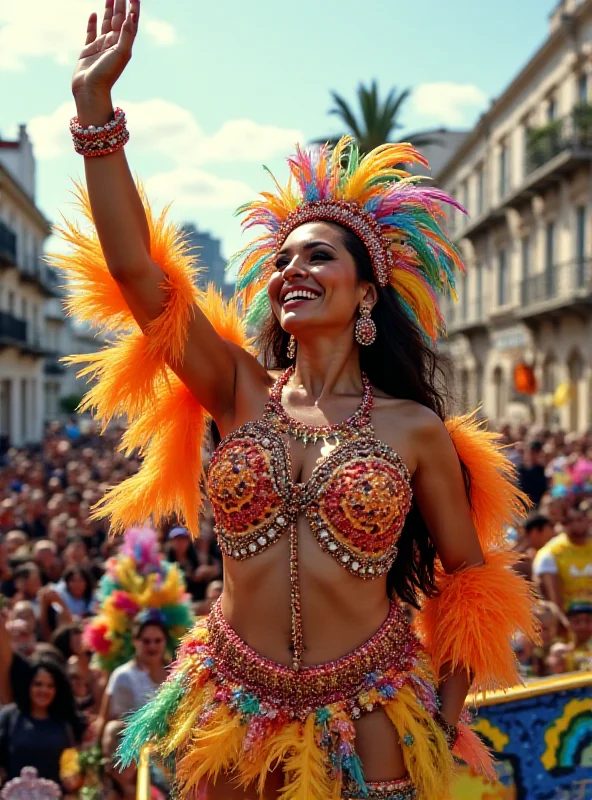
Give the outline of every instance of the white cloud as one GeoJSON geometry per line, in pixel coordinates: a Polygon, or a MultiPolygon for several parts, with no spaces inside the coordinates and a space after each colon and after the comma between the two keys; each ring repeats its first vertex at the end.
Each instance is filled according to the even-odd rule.
{"type": "Polygon", "coordinates": [[[238,180],[222,178],[198,168],[179,168],[154,175],[146,181],[146,189],[149,197],[158,203],[169,202],[173,197],[175,207],[212,209],[219,208],[235,208],[244,202],[254,197],[255,193],[246,183],[238,180]]]}
{"type": "MultiPolygon", "coordinates": [[[[22,70],[28,60],[35,58],[48,58],[59,64],[74,66],[75,60],[83,46],[88,16],[101,5],[95,0],[50,0],[3,0],[0,4],[0,70],[22,70]]],[[[145,13],[142,20],[143,33],[157,46],[171,46],[176,40],[176,32],[171,24],[145,13]]]]}
{"type": "Polygon", "coordinates": [[[146,19],[142,19],[142,30],[153,40],[155,44],[162,46],[171,46],[177,41],[175,28],[168,22],[154,18],[149,17],[146,19]]]}
{"type": "MultiPolygon", "coordinates": [[[[158,203],[174,200],[176,206],[189,209],[234,208],[257,194],[242,180],[222,178],[210,171],[210,165],[225,163],[260,163],[291,151],[302,135],[299,131],[260,124],[247,119],[229,121],[210,135],[205,134],[191,112],[183,107],[159,98],[141,102],[121,101],[128,117],[134,151],[139,153],[163,156],[172,164],[171,169],[143,176],[149,195],[158,203]]],[[[72,145],[68,127],[69,120],[76,113],[73,100],[62,104],[50,114],[37,116],[30,121],[28,127],[37,158],[41,161],[55,158],[71,151],[72,145]]]]}
{"type": "MultiPolygon", "coordinates": [[[[144,152],[163,154],[179,165],[198,166],[211,163],[234,162],[260,162],[290,152],[297,141],[302,140],[302,133],[295,129],[285,129],[269,125],[262,125],[247,119],[228,121],[217,131],[210,135],[205,134],[191,112],[181,106],[159,98],[141,102],[120,102],[127,114],[133,146],[144,152]]],[[[36,156],[41,160],[56,157],[72,147],[67,123],[75,113],[74,102],[66,102],[50,114],[33,118],[29,124],[29,130],[34,143],[36,156]]]]}
{"type": "Polygon", "coordinates": [[[486,107],[488,100],[487,95],[478,86],[471,84],[460,84],[449,82],[435,82],[418,85],[413,91],[409,100],[410,110],[423,121],[431,123],[454,127],[461,127],[473,125],[476,115],[486,107]]]}

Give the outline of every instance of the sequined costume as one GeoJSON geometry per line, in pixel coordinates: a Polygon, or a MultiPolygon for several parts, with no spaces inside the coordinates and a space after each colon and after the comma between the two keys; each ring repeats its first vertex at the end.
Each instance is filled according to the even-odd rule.
{"type": "Polygon", "coordinates": [[[299,514],[304,514],[320,547],[354,575],[364,579],[372,579],[386,573],[396,557],[396,543],[411,504],[412,494],[409,472],[398,455],[374,436],[371,420],[373,397],[368,379],[363,375],[364,397],[359,410],[342,424],[317,430],[313,436],[345,438],[315,469],[306,483],[293,482],[290,452],[282,433],[291,431],[291,422],[281,406],[281,390],[292,373],[290,368],[275,384],[261,421],[245,424],[221,442],[211,462],[208,477],[208,489],[216,520],[216,531],[222,550],[228,557],[239,560],[251,557],[271,546],[286,534],[290,539],[290,571],[293,659],[293,668],[299,669],[302,655],[303,638],[299,596],[297,522],[299,514]]]}
{"type": "MultiPolygon", "coordinates": [[[[509,641],[516,628],[534,636],[529,589],[511,568],[514,557],[505,547],[504,529],[522,510],[522,498],[513,486],[513,468],[501,452],[498,440],[471,416],[446,420],[449,435],[470,475],[472,517],[486,562],[451,575],[438,573],[438,595],[424,601],[417,632],[410,629],[395,598],[380,629],[359,649],[326,665],[310,666],[302,664],[307,622],[301,618],[297,519],[305,518],[319,547],[359,580],[374,580],[388,572],[397,554],[397,541],[414,498],[409,470],[394,451],[376,438],[372,426],[372,389],[364,376],[364,396],[356,413],[339,425],[315,428],[309,436],[332,442],[333,448],[303,483],[293,475],[289,439],[307,439],[301,424],[287,415],[280,398],[290,370],[276,382],[261,420],[250,421],[223,439],[211,461],[208,482],[219,541],[226,559],[249,560],[288,536],[293,660],[288,667],[263,658],[233,631],[218,606],[185,637],[170,676],[153,701],[131,718],[121,750],[123,764],[137,758],[146,741],[175,767],[179,798],[191,798],[200,782],[228,772],[238,783],[264,786],[269,771],[281,764],[285,774],[283,800],[330,800],[362,798],[389,800],[447,800],[455,767],[446,733],[439,723],[437,678],[445,667],[470,673],[476,692],[513,684],[519,679],[509,641]],[[377,784],[367,781],[355,747],[355,720],[379,707],[385,710],[401,741],[408,778],[377,784]]],[[[70,311],[117,334],[114,344],[97,355],[74,357],[96,381],[84,403],[106,421],[125,413],[130,423],[122,446],[126,452],[141,449],[144,459],[139,473],[110,490],[95,514],[109,514],[114,529],[122,529],[150,515],[179,514],[194,533],[198,531],[202,438],[208,416],[171,369],[180,360],[191,310],[197,304],[223,338],[248,349],[245,320],[235,300],[227,306],[215,292],[196,288],[194,267],[183,242],[163,217],[155,219],[147,206],[152,259],[162,267],[169,298],[163,313],[142,334],[106,266],[96,237],[70,224],[63,232],[75,253],[55,258],[55,265],[66,272],[71,288],[70,311]]],[[[291,230],[312,218],[337,221],[354,231],[367,246],[378,286],[392,285],[403,307],[428,339],[435,339],[444,328],[436,293],[454,290],[454,271],[461,267],[459,254],[440,227],[441,203],[452,201],[436,189],[426,189],[394,163],[423,160],[409,145],[388,145],[360,158],[354,144],[346,138],[332,153],[325,147],[314,155],[299,150],[289,163],[294,183],[243,208],[247,228],[262,224],[267,231],[239,254],[239,296],[248,320],[257,324],[269,311],[266,288],[278,248],[291,230]]],[[[467,725],[463,723],[453,752],[491,776],[489,755],[467,725]]],[[[81,192],[82,207],[91,220],[88,198],[81,192]]]]}

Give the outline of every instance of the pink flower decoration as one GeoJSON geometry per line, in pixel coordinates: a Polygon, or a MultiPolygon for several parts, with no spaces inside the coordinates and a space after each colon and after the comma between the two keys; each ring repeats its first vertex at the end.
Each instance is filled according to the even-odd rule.
{"type": "Polygon", "coordinates": [[[158,571],[161,565],[162,559],[162,555],[159,551],[159,544],[156,532],[150,528],[131,528],[126,531],[124,541],[120,549],[120,554],[129,556],[135,561],[137,570],[142,573],[147,573],[158,571]]]}
{"type": "Polygon", "coordinates": [[[126,614],[131,617],[133,617],[139,612],[140,608],[139,604],[126,592],[121,590],[115,590],[112,595],[114,608],[126,614]]]}
{"type": "Polygon", "coordinates": [[[110,650],[112,646],[112,642],[107,637],[109,629],[106,623],[102,622],[92,623],[85,628],[84,635],[84,640],[87,647],[100,655],[106,655],[110,650]]]}

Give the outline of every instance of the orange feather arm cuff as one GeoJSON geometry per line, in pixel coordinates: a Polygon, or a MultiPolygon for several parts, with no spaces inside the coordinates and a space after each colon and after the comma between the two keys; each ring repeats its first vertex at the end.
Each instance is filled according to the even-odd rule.
{"type": "Polygon", "coordinates": [[[504,454],[499,435],[486,430],[475,414],[447,419],[446,425],[459,457],[470,475],[469,499],[473,521],[485,558],[484,565],[467,567],[449,575],[441,571],[437,579],[438,595],[426,600],[418,617],[417,624],[437,672],[465,670],[473,682],[473,689],[479,693],[520,683],[516,659],[510,643],[513,636],[519,629],[530,639],[537,639],[536,623],[532,612],[535,599],[531,586],[512,568],[520,556],[509,550],[506,541],[506,528],[523,515],[529,504],[525,495],[516,488],[515,468],[504,454]]]}
{"type": "Polygon", "coordinates": [[[189,322],[197,307],[204,313],[222,338],[248,348],[246,326],[235,301],[225,302],[212,285],[204,290],[197,288],[199,269],[181,232],[167,218],[166,211],[156,217],[140,187],[150,233],[151,259],[162,268],[166,301],[162,313],[142,332],[130,311],[118,285],[109,272],[94,226],[88,196],[84,188],[76,186],[76,195],[81,212],[89,225],[86,229],[66,220],[57,231],[70,247],[69,254],[54,254],[49,261],[64,275],[67,293],[66,308],[69,313],[107,336],[111,343],[96,353],[70,356],[69,363],[86,365],[77,374],[92,383],[81,404],[81,410],[90,410],[105,426],[115,417],[123,417],[128,425],[120,449],[128,455],[138,453],[143,461],[139,472],[108,491],[92,512],[95,518],[109,516],[112,532],[120,532],[151,517],[156,520],[175,514],[195,536],[199,531],[202,468],[201,451],[208,415],[172,370],[183,358],[189,322]]]}
{"type": "Polygon", "coordinates": [[[420,616],[420,626],[424,642],[431,656],[435,670],[441,675],[444,668],[450,671],[465,670],[473,682],[473,691],[482,692],[511,686],[520,682],[516,659],[510,643],[513,636],[520,629],[529,639],[537,639],[537,632],[532,610],[534,596],[528,582],[512,568],[518,558],[513,552],[501,551],[488,553],[484,565],[468,567],[452,574],[441,574],[439,582],[439,594],[425,601],[420,616]]]}

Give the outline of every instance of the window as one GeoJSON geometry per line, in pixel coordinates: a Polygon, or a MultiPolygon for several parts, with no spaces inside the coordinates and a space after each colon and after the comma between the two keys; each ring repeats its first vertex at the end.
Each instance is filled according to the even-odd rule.
{"type": "Polygon", "coordinates": [[[550,122],[555,121],[557,112],[557,107],[556,98],[552,97],[548,99],[547,112],[547,121],[550,122]]]}
{"type": "Polygon", "coordinates": [[[499,195],[502,199],[506,194],[509,188],[508,174],[509,162],[509,157],[508,146],[506,142],[500,144],[499,159],[499,195]]]}
{"type": "Polygon", "coordinates": [[[528,302],[531,266],[531,241],[529,236],[525,236],[521,242],[521,302],[524,303],[528,302]]]}
{"type": "Polygon", "coordinates": [[[483,268],[481,263],[477,264],[475,269],[476,281],[476,314],[477,320],[481,320],[483,316],[483,268]]]}
{"type": "Polygon", "coordinates": [[[21,418],[21,437],[24,442],[26,442],[28,438],[28,412],[29,408],[28,391],[28,381],[24,377],[21,381],[21,402],[20,406],[21,418]]]}
{"type": "Polygon", "coordinates": [[[462,281],[462,293],[461,297],[462,319],[466,321],[468,319],[469,303],[469,273],[466,273],[462,281]]]}
{"type": "Polygon", "coordinates": [[[576,256],[576,278],[578,288],[584,286],[586,277],[586,206],[581,205],[576,208],[576,234],[575,238],[576,256]]]}
{"type": "Polygon", "coordinates": [[[463,183],[462,190],[462,204],[464,208],[468,211],[469,207],[469,183],[467,178],[463,183]]]}
{"type": "Polygon", "coordinates": [[[555,256],[555,222],[549,222],[546,227],[545,234],[545,299],[550,299],[555,295],[556,287],[556,280],[554,260],[555,256]]]}
{"type": "Polygon", "coordinates": [[[16,304],[15,299],[15,294],[13,291],[9,291],[8,294],[8,309],[7,309],[9,313],[14,315],[15,313],[15,308],[16,304]]]}
{"type": "Polygon", "coordinates": [[[36,304],[33,308],[33,335],[35,342],[40,341],[39,314],[39,308],[36,304]]]}
{"type": "Polygon", "coordinates": [[[531,243],[530,236],[526,236],[522,239],[521,246],[521,258],[522,278],[525,279],[530,275],[531,267],[531,243]]]}
{"type": "Polygon", "coordinates": [[[456,224],[456,209],[449,205],[448,212],[448,231],[452,238],[453,233],[454,235],[456,224]]]}
{"type": "Polygon", "coordinates": [[[498,257],[498,306],[505,306],[509,301],[509,277],[507,253],[506,248],[499,250],[498,257]]]}
{"type": "Polygon", "coordinates": [[[587,73],[583,73],[578,76],[577,83],[577,98],[579,103],[584,104],[588,103],[588,77],[587,73]]]}
{"type": "Polygon", "coordinates": [[[483,213],[484,209],[484,169],[483,165],[479,165],[477,172],[477,215],[483,213]]]}

